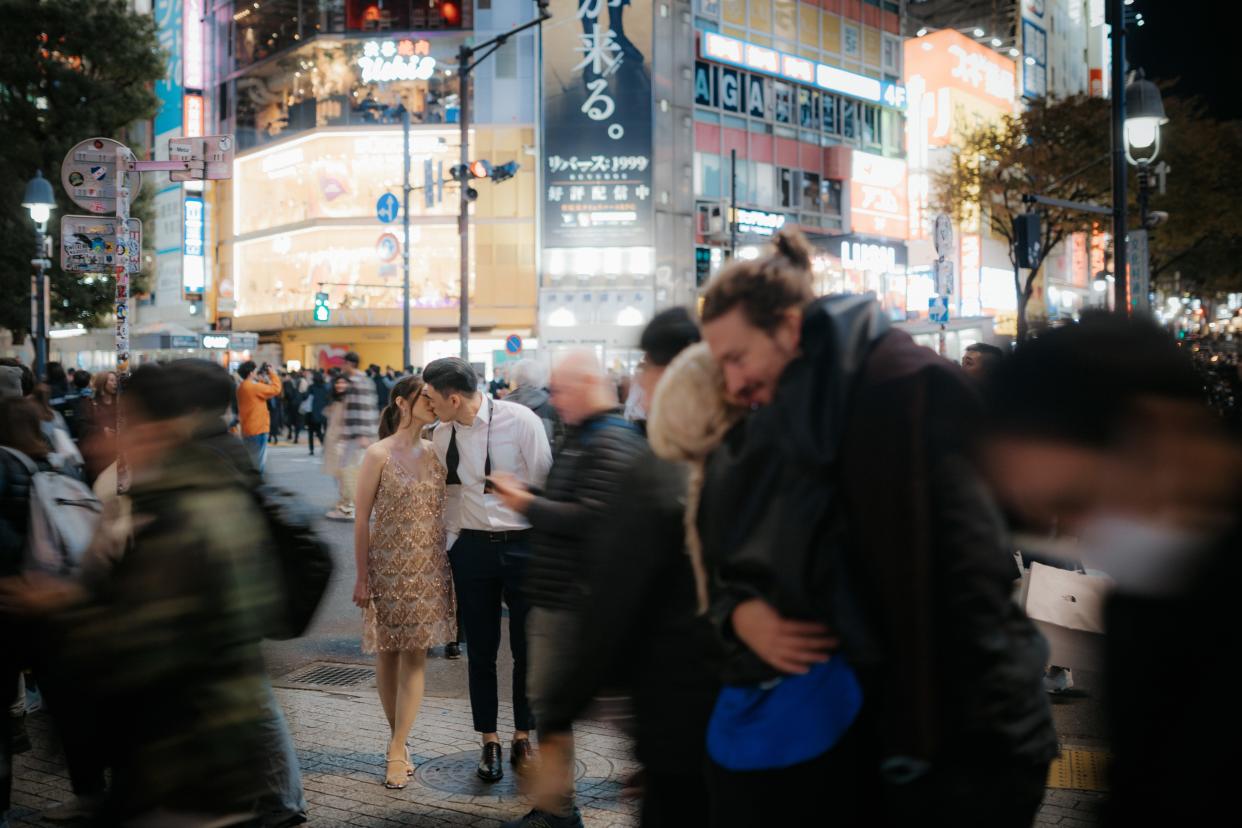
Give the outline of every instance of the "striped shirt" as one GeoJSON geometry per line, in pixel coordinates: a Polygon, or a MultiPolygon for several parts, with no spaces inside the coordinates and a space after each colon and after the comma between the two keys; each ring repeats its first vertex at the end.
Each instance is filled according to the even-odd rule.
{"type": "Polygon", "coordinates": [[[349,387],[345,399],[345,408],[342,427],[341,438],[347,440],[359,438],[377,439],[379,426],[376,391],[372,380],[361,372],[352,372],[349,377],[349,387]]]}

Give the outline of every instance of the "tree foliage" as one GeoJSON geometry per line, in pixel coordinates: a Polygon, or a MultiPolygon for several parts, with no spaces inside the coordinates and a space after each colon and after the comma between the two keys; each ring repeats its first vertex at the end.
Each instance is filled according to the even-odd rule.
{"type": "MultiPolygon", "coordinates": [[[[59,216],[85,213],[67,198],[60,185],[59,167],[71,146],[92,136],[119,137],[128,124],[153,117],[158,103],[151,87],[164,73],[164,56],[158,48],[153,18],[131,13],[125,0],[0,0],[0,129],[0,233],[7,243],[0,251],[0,325],[21,336],[28,332],[30,276],[35,237],[28,213],[21,206],[25,183],[39,168],[53,184],[59,202],[48,227],[59,251],[59,216]]],[[[78,274],[62,273],[54,254],[51,281],[53,322],[95,324],[112,309],[113,280],[99,277],[89,283],[78,274]]],[[[140,218],[149,199],[139,199],[132,214],[140,218]]],[[[141,278],[133,280],[134,293],[142,290],[141,278]]],[[[154,229],[144,220],[145,236],[154,229]]],[[[141,157],[146,148],[132,147],[141,157]]]]}
{"type": "MultiPolygon", "coordinates": [[[[1022,196],[1036,194],[1071,201],[1107,204],[1110,198],[1109,155],[1109,112],[1107,100],[1080,95],[1061,99],[1043,99],[1030,102],[1022,112],[982,125],[965,135],[946,166],[933,175],[931,201],[935,207],[949,215],[958,226],[977,217],[1008,243],[1013,264],[1014,217],[1029,210],[1022,196]]],[[[1026,310],[1042,265],[1053,249],[1074,232],[1086,229],[1097,216],[1060,207],[1040,207],[1042,241],[1035,266],[1014,281],[1018,308],[1018,337],[1024,338],[1027,331],[1026,310]]]]}

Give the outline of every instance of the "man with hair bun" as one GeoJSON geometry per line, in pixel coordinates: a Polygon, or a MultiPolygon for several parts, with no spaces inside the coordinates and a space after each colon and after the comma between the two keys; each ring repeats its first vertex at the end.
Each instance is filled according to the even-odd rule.
{"type": "Polygon", "coordinates": [[[1005,547],[1000,516],[968,459],[980,407],[974,389],[959,369],[892,328],[872,295],[812,296],[811,249],[800,232],[782,230],[768,255],[731,264],[707,286],[702,305],[703,345],[691,348],[669,367],[657,395],[657,407],[681,413],[649,422],[652,446],[664,457],[692,462],[687,539],[701,572],[700,596],[726,647],[724,683],[707,731],[712,825],[793,824],[826,802],[838,824],[901,825],[916,824],[1030,825],[1037,811],[1057,741],[1040,683],[1048,647],[1010,597],[1016,569],[1005,547]]]}

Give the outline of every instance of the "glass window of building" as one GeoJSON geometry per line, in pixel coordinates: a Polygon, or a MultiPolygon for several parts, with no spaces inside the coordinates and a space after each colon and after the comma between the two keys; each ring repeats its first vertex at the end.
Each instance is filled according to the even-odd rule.
{"type": "Polygon", "coordinates": [[[770,206],[776,203],[774,182],[775,178],[775,169],[772,164],[757,162],[754,165],[754,175],[752,183],[753,202],[761,206],[770,206]]]}
{"type": "Polygon", "coordinates": [[[872,145],[879,144],[881,139],[880,130],[880,112],[878,108],[870,105],[862,104],[862,139],[865,144],[872,145]]]}
{"type": "Polygon", "coordinates": [[[882,67],[885,72],[895,75],[901,75],[901,60],[902,48],[900,39],[884,33],[883,38],[883,52],[882,67]]]}
{"type": "Polygon", "coordinates": [[[902,136],[904,132],[903,119],[900,113],[890,110],[882,110],[882,135],[884,150],[889,154],[900,154],[902,150],[902,136]]]}
{"type": "Polygon", "coordinates": [[[800,117],[798,122],[802,128],[820,129],[820,97],[818,93],[805,88],[799,88],[798,95],[800,117]]]}
{"type": "Polygon", "coordinates": [[[840,216],[842,208],[842,182],[834,179],[824,179],[821,184],[821,208],[824,213],[840,216]]]}
{"type": "Polygon", "coordinates": [[[841,135],[846,139],[853,139],[857,137],[856,116],[856,112],[857,106],[855,102],[848,100],[842,100],[840,110],[841,135]]]}
{"type": "Polygon", "coordinates": [[[747,4],[749,8],[749,24],[751,29],[766,34],[770,34],[772,30],[772,11],[771,6],[772,0],[750,0],[747,4]]]}
{"type": "Polygon", "coordinates": [[[799,171],[781,167],[779,171],[780,189],[780,206],[786,208],[796,208],[800,206],[801,184],[800,180],[801,176],[799,171]]]}
{"type": "Polygon", "coordinates": [[[822,127],[824,132],[834,135],[839,134],[838,104],[838,100],[836,96],[826,94],[822,96],[821,106],[822,110],[822,127]]]}
{"type": "Polygon", "coordinates": [[[720,0],[696,0],[696,9],[699,14],[711,17],[718,17],[720,9],[720,0]]]}
{"type": "Polygon", "coordinates": [[[797,0],[774,0],[774,27],[776,36],[791,41],[797,40],[797,0]]]}
{"type": "Polygon", "coordinates": [[[807,172],[801,172],[801,206],[807,210],[818,212],[822,209],[821,202],[821,180],[818,174],[807,172]]]}
{"type": "Polygon", "coordinates": [[[792,89],[789,84],[777,81],[773,83],[775,99],[775,121],[782,123],[792,123],[792,89]]]}
{"type": "Polygon", "coordinates": [[[725,22],[738,26],[744,26],[746,21],[747,0],[722,0],[723,10],[723,15],[725,22]]]}
{"type": "Polygon", "coordinates": [[[842,53],[848,58],[853,58],[858,59],[861,55],[861,36],[860,29],[856,26],[847,24],[842,26],[842,53]]]}
{"type": "Polygon", "coordinates": [[[721,166],[720,155],[713,153],[695,153],[695,191],[703,198],[718,198],[722,195],[721,186],[721,166]]]}

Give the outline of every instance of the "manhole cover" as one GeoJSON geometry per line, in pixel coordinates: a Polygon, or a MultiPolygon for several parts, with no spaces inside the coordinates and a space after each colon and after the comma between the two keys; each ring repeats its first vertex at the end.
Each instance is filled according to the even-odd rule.
{"type": "MultiPolygon", "coordinates": [[[[508,750],[505,751],[505,775],[500,781],[493,783],[484,782],[477,776],[477,769],[480,758],[480,750],[472,750],[460,753],[451,754],[434,759],[418,766],[415,776],[417,781],[424,786],[444,792],[474,796],[520,797],[519,779],[508,761],[508,750]]],[[[575,764],[575,779],[580,780],[587,774],[587,766],[579,759],[575,764]]]]}
{"type": "Polygon", "coordinates": [[[367,666],[319,663],[300,668],[282,679],[282,683],[321,687],[360,687],[373,683],[375,676],[374,668],[367,666]]]}

